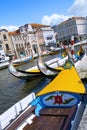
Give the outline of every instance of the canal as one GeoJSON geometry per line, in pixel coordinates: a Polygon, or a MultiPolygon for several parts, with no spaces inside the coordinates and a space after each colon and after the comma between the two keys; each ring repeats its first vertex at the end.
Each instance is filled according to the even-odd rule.
{"type": "MultiPolygon", "coordinates": [[[[50,79],[44,78],[42,78],[42,77],[36,80],[26,82],[26,81],[19,79],[13,76],[9,73],[8,68],[7,69],[1,70],[0,71],[0,114],[7,110],[7,109],[20,100],[24,97],[28,95],[30,93],[34,91],[36,94],[39,91],[50,82],[50,79]]],[[[19,68],[23,70],[27,69],[37,64],[37,59],[36,59],[32,62],[30,62],[18,67],[19,68]]],[[[58,56],[59,55],[50,55],[52,56],[47,56],[43,57],[43,60],[46,61],[49,59],[49,60],[58,56]]]]}
{"type": "MultiPolygon", "coordinates": [[[[19,79],[13,76],[9,73],[8,68],[7,69],[1,70],[0,71],[0,114],[1,114],[5,111],[10,107],[20,100],[26,96],[30,93],[34,91],[36,94],[39,91],[50,82],[50,79],[44,78],[40,78],[36,80],[26,82],[26,81],[19,79]]],[[[25,70],[37,64],[37,59],[36,59],[32,62],[30,62],[18,67],[19,68],[23,70],[25,70]]],[[[51,55],[43,57],[44,62],[45,61],[50,60],[54,58],[59,56],[61,54],[56,54],[58,55],[51,55]]],[[[87,87],[87,83],[84,83],[86,87],[87,87]]]]}

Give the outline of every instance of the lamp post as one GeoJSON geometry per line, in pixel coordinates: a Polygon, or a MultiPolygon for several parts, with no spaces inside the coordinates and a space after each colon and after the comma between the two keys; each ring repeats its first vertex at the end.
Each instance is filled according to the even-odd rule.
{"type": "Polygon", "coordinates": [[[38,32],[40,29],[38,27],[36,30],[35,28],[34,35],[34,36],[36,39],[37,50],[37,54],[40,55],[41,55],[41,50],[39,44],[39,36],[38,32]]]}
{"type": "Polygon", "coordinates": [[[72,36],[71,39],[71,50],[72,60],[74,56],[74,36],[72,36]]]}
{"type": "Polygon", "coordinates": [[[38,40],[39,36],[38,33],[39,29],[37,29],[36,34],[36,39],[37,45],[38,55],[41,55],[41,50],[39,44],[39,38],[38,40]]]}
{"type": "Polygon", "coordinates": [[[30,33],[32,32],[28,31],[28,26],[25,26],[23,33],[22,31],[23,36],[23,40],[25,45],[24,44],[25,48],[25,55],[27,56],[29,52],[30,56],[31,54],[33,58],[33,53],[31,41],[30,43],[29,38],[27,41],[28,36],[27,38],[28,34],[32,34],[30,33]],[[29,49],[28,50],[28,48],[29,48],[29,49]],[[30,52],[31,52],[31,53],[30,54],[30,52]]]}

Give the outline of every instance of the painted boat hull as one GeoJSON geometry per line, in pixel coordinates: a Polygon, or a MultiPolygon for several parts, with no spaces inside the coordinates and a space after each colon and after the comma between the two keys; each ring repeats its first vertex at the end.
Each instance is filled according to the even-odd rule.
{"type": "Polygon", "coordinates": [[[78,129],[79,124],[81,120],[82,116],[86,106],[82,100],[81,102],[81,98],[80,95],[76,94],[66,93],[62,93],[52,92],[54,93],[50,93],[43,96],[37,97],[35,99],[35,94],[33,93],[30,94],[26,97],[20,101],[18,102],[8,110],[0,116],[1,120],[0,121],[0,130],[4,130],[2,129],[9,130],[14,130],[12,129],[21,130],[25,130],[30,129],[28,130],[36,129],[41,130],[41,129],[43,125],[43,129],[48,130],[48,129],[53,130],[54,128],[57,130],[73,130],[78,129]],[[53,99],[49,97],[53,97],[55,99],[54,97],[59,95],[56,94],[62,95],[60,94],[63,94],[63,101],[67,99],[66,103],[62,102],[61,104],[57,103],[55,104],[53,99]],[[6,115],[9,118],[7,119],[6,120],[6,115]],[[5,125],[8,124],[7,126],[5,125]]]}
{"type": "Polygon", "coordinates": [[[13,66],[12,62],[10,62],[8,68],[9,72],[14,76],[17,78],[28,81],[36,79],[39,77],[40,78],[44,77],[41,72],[33,72],[31,71],[29,72],[17,69],[13,66]]]}
{"type": "Polygon", "coordinates": [[[32,93],[17,103],[0,116],[0,129],[3,130],[3,129],[8,130],[32,130],[41,130],[41,129],[43,125],[43,129],[48,130],[48,129],[52,130],[56,129],[57,130],[76,130],[78,127],[84,111],[87,103],[87,97],[86,90],[82,82],[77,73],[75,68],[72,65],[72,68],[61,71],[57,77],[53,80],[44,88],[39,92],[38,92],[36,96],[34,95],[36,94],[32,93]]]}
{"type": "Polygon", "coordinates": [[[28,62],[32,62],[33,61],[33,57],[31,56],[29,57],[23,58],[15,60],[12,62],[15,67],[18,66],[25,64],[28,62]]]}
{"type": "Polygon", "coordinates": [[[60,74],[61,70],[55,69],[50,67],[42,61],[41,57],[39,57],[38,60],[37,64],[38,68],[42,74],[46,77],[51,78],[55,78],[58,74],[59,72],[60,74]]]}

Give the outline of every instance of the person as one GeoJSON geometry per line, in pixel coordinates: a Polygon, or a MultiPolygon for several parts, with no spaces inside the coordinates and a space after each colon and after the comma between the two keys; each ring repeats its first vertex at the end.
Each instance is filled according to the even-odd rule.
{"type": "Polygon", "coordinates": [[[84,48],[83,50],[82,45],[80,45],[79,55],[82,56],[83,56],[84,52],[84,48]]]}
{"type": "Polygon", "coordinates": [[[87,57],[87,42],[85,46],[85,52],[87,57]]]}

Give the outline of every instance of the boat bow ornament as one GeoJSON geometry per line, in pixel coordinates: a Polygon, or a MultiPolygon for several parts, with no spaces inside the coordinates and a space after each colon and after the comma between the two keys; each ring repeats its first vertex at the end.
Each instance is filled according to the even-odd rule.
{"type": "Polygon", "coordinates": [[[51,77],[49,78],[54,77],[57,75],[59,75],[57,74],[61,72],[62,71],[51,67],[50,67],[42,61],[41,57],[39,56],[37,64],[38,68],[42,74],[46,76],[47,77],[51,77]]]}

